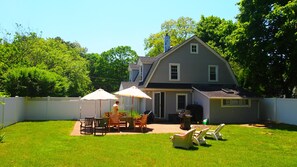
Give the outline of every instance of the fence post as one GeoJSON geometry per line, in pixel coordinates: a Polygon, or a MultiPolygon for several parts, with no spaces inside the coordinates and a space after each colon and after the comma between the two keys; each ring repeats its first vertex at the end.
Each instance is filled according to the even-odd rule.
{"type": "Polygon", "coordinates": [[[2,98],[2,102],[0,102],[0,104],[2,107],[2,118],[1,123],[2,121],[0,129],[1,129],[3,125],[4,128],[5,124],[4,119],[5,114],[4,116],[5,105],[4,107],[5,103],[5,98],[2,98]]]}
{"type": "Polygon", "coordinates": [[[277,117],[277,98],[274,98],[274,121],[277,123],[278,122],[277,117]]]}
{"type": "Polygon", "coordinates": [[[46,108],[45,119],[46,120],[48,120],[48,111],[49,109],[48,108],[50,100],[50,96],[47,96],[46,108]]]}

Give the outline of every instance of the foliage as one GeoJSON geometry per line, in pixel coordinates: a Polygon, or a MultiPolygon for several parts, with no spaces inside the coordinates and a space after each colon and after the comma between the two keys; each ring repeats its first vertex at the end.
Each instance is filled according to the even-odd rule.
{"type": "Polygon", "coordinates": [[[119,47],[113,48],[100,54],[88,54],[86,55],[86,59],[88,59],[90,64],[89,68],[90,70],[90,77],[93,83],[93,87],[97,89],[101,88],[109,92],[117,91],[119,86],[122,80],[123,81],[128,80],[128,65],[131,63],[135,63],[138,58],[137,53],[128,46],[117,46],[119,47]]]}
{"type": "Polygon", "coordinates": [[[226,125],[222,132],[226,140],[219,141],[213,140],[207,140],[208,145],[195,147],[189,150],[173,148],[169,137],[173,134],[158,134],[108,135],[101,137],[96,137],[92,135],[80,136],[70,136],[69,132],[74,128],[75,121],[43,121],[39,122],[23,122],[17,123],[6,128],[6,136],[10,141],[0,145],[1,166],[197,166],[197,162],[202,166],[297,166],[296,137],[297,130],[296,126],[286,127],[279,125],[274,126],[271,128],[264,128],[246,127],[238,125],[226,125]]]}
{"type": "Polygon", "coordinates": [[[146,56],[154,57],[163,52],[164,52],[163,48],[164,44],[164,40],[163,39],[167,33],[170,37],[170,42],[171,46],[174,46],[181,43],[182,42],[193,35],[194,35],[195,29],[195,22],[192,18],[186,17],[181,17],[176,20],[171,20],[173,19],[164,22],[161,26],[161,31],[157,33],[153,34],[151,34],[148,38],[144,40],[145,46],[145,50],[149,51],[148,52],[146,56]]]}
{"type": "Polygon", "coordinates": [[[140,118],[140,115],[138,111],[132,110],[134,111],[128,110],[124,110],[119,112],[124,112],[126,115],[130,117],[131,116],[133,118],[140,118]]]}
{"type": "Polygon", "coordinates": [[[254,1],[242,0],[239,4],[240,13],[237,17],[238,21],[237,29],[233,32],[228,41],[229,41],[230,52],[232,53],[232,58],[240,64],[243,68],[243,72],[244,80],[241,81],[241,85],[255,92],[269,96],[279,96],[284,95],[287,97],[291,97],[293,88],[297,85],[297,80],[296,76],[297,70],[297,47],[297,33],[296,29],[297,21],[296,17],[297,11],[297,1],[279,1],[275,0],[269,1],[254,1]]]}
{"type": "Polygon", "coordinates": [[[29,68],[14,68],[6,72],[3,76],[3,85],[6,91],[10,92],[11,96],[28,96],[33,97],[58,96],[62,96],[67,95],[68,88],[69,86],[69,82],[66,78],[59,75],[55,73],[44,70],[39,69],[35,67],[29,68]]]}
{"type": "Polygon", "coordinates": [[[228,49],[226,41],[228,36],[236,29],[236,24],[234,24],[231,20],[227,20],[219,18],[220,17],[212,16],[206,17],[202,15],[199,22],[197,24],[196,34],[202,41],[206,43],[213,49],[225,58],[227,55],[228,49]]]}
{"type": "MultiPolygon", "coordinates": [[[[39,37],[36,33],[32,32],[16,32],[12,39],[7,38],[3,39],[0,45],[0,53],[1,57],[0,62],[0,69],[3,73],[1,75],[5,74],[9,69],[22,68],[33,67],[55,73],[67,79],[69,83],[69,90],[62,95],[67,96],[77,96],[82,95],[90,89],[90,80],[88,76],[87,61],[81,56],[86,53],[86,49],[82,48],[78,43],[72,43],[63,41],[60,37],[46,39],[39,37]]],[[[13,94],[12,92],[8,92],[6,93],[13,94]]],[[[4,81],[0,80],[0,84],[4,81]]],[[[1,90],[5,89],[0,87],[1,90]]]]}

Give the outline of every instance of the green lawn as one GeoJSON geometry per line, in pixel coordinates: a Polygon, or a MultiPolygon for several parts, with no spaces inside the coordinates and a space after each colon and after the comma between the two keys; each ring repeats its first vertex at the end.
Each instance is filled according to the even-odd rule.
{"type": "Polygon", "coordinates": [[[5,139],[4,143],[0,143],[0,166],[101,166],[208,166],[276,166],[297,166],[297,126],[275,125],[270,128],[263,128],[245,127],[237,125],[226,125],[222,131],[225,139],[224,141],[207,140],[209,145],[196,147],[190,150],[177,149],[173,147],[169,138],[171,134],[151,134],[123,135],[91,136],[71,136],[69,135],[74,125],[75,121],[46,121],[42,122],[21,122],[4,129],[5,135],[5,139]]]}

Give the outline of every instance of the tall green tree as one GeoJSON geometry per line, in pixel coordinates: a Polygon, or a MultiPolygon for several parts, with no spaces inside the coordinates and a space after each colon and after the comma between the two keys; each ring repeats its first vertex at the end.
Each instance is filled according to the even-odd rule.
{"type": "Polygon", "coordinates": [[[226,41],[228,36],[232,34],[232,33],[236,28],[236,24],[229,20],[222,19],[218,17],[214,16],[210,16],[206,17],[202,15],[199,22],[197,23],[196,32],[195,34],[203,41],[206,43],[213,49],[225,58],[228,54],[228,50],[227,43],[226,41]]]}
{"type": "Polygon", "coordinates": [[[117,91],[121,82],[121,81],[125,81],[128,80],[128,65],[131,63],[135,63],[138,58],[138,57],[137,53],[128,46],[119,46],[114,48],[113,48],[100,54],[87,54],[86,57],[89,60],[90,64],[90,77],[93,83],[93,87],[97,89],[102,88],[110,92],[117,91]]]}
{"type": "Polygon", "coordinates": [[[297,85],[297,81],[296,77],[297,69],[296,65],[297,63],[297,35],[296,31],[297,19],[297,0],[287,1],[281,1],[277,0],[263,1],[258,0],[254,1],[246,0],[240,0],[239,5],[240,13],[237,17],[238,21],[237,29],[232,34],[229,39],[232,56],[244,69],[245,78],[241,83],[243,86],[261,94],[268,96],[276,96],[285,95],[289,98],[292,93],[293,87],[297,85]]]}
{"type": "Polygon", "coordinates": [[[182,42],[193,35],[194,35],[196,24],[195,26],[196,22],[191,18],[187,17],[181,17],[176,20],[169,20],[164,22],[161,26],[161,31],[157,33],[153,34],[152,34],[147,38],[144,40],[145,46],[145,50],[149,53],[145,56],[154,57],[163,52],[164,52],[164,41],[163,39],[167,33],[170,37],[170,42],[171,46],[174,46],[182,42]]]}

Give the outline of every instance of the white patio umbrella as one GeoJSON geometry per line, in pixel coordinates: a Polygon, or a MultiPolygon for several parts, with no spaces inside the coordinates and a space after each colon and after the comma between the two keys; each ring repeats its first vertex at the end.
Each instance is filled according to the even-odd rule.
{"type": "Polygon", "coordinates": [[[114,94],[122,96],[131,97],[132,99],[131,114],[132,117],[132,113],[134,102],[134,97],[141,98],[151,99],[151,97],[150,97],[142,91],[135,86],[132,86],[132,87],[125,89],[122,90],[115,93],[114,94]]]}
{"type": "MultiPolygon", "coordinates": [[[[88,94],[81,99],[84,100],[100,100],[100,118],[101,116],[101,100],[106,100],[115,99],[119,99],[114,95],[109,93],[102,89],[99,89],[95,91],[89,94],[88,94]]],[[[96,102],[95,104],[95,111],[96,109],[96,102]]]]}

